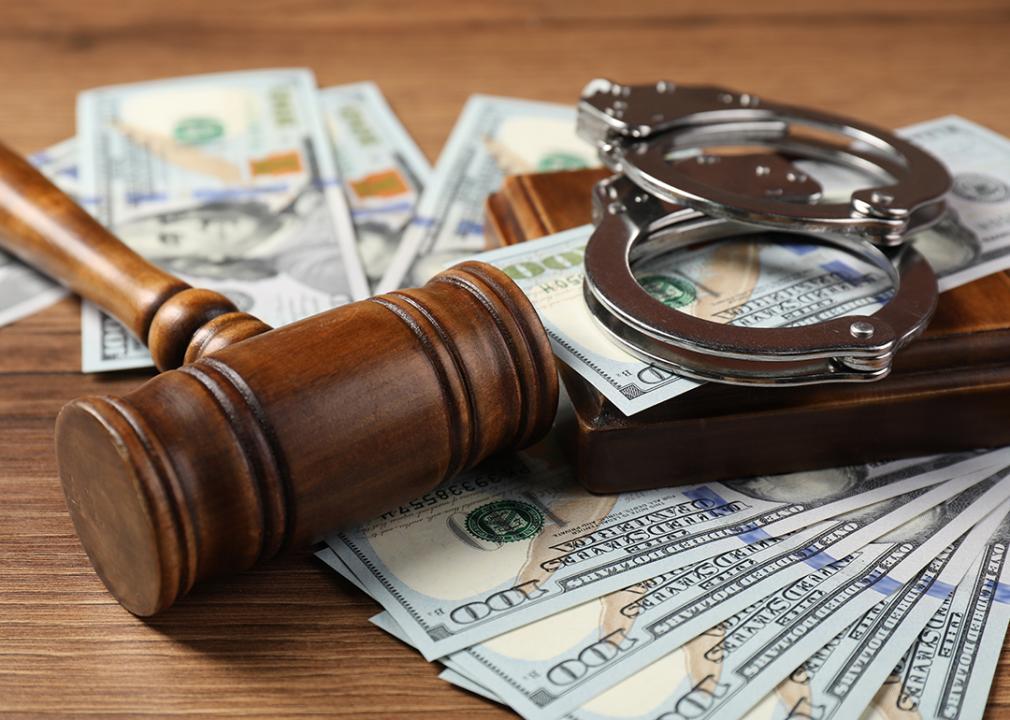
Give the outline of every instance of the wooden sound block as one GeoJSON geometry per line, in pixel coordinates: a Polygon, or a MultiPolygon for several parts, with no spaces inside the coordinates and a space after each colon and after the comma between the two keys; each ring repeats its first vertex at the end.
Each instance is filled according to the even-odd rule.
{"type": "MultiPolygon", "coordinates": [[[[711,383],[628,418],[578,374],[562,365],[561,375],[574,406],[576,419],[572,442],[579,479],[591,491],[606,492],[770,474],[1010,444],[1010,276],[999,272],[943,294],[928,331],[898,355],[892,375],[877,383],[816,385],[790,388],[756,388],[711,383]]],[[[608,174],[604,169],[509,177],[501,191],[488,200],[488,244],[493,247],[530,240],[589,222],[592,184],[608,174]]]]}

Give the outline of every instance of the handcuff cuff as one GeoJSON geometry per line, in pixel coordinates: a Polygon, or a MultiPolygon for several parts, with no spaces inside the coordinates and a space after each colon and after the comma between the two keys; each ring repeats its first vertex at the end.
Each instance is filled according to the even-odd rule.
{"type": "Polygon", "coordinates": [[[631,86],[598,79],[587,84],[578,107],[578,134],[596,145],[603,163],[618,174],[599,183],[594,191],[594,230],[586,247],[584,293],[587,306],[602,328],[621,346],[642,359],[688,377],[734,384],[782,385],[879,380],[889,374],[895,353],[926,328],[937,305],[937,280],[927,260],[907,241],[909,235],[935,223],[944,215],[951,178],[943,165],[929,154],[889,132],[858,121],[714,87],[686,86],[663,82],[631,86]],[[771,231],[842,249],[884,271],[896,289],[890,300],[873,315],[838,317],[810,325],[770,328],[743,327],[704,320],[670,307],[648,293],[635,278],[632,268],[648,259],[692,244],[771,231]],[[819,203],[821,186],[792,163],[792,158],[840,164],[881,180],[881,186],[855,190],[847,202],[819,203]],[[706,154],[703,149],[717,146],[762,150],[733,155],[706,154]],[[823,139],[824,132],[848,137],[854,142],[841,144],[823,139]]]}

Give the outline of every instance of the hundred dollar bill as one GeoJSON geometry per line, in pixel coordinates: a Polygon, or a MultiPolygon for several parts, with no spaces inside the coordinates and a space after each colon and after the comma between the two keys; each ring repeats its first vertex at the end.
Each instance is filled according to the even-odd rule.
{"type": "Polygon", "coordinates": [[[575,109],[568,106],[506,98],[475,95],[468,100],[439,158],[430,184],[422,195],[415,217],[404,234],[402,241],[376,291],[385,292],[399,287],[420,285],[443,268],[483,249],[484,204],[488,195],[500,188],[504,175],[586,167],[598,165],[596,149],[575,135],[575,109]]]}
{"type": "MultiPolygon", "coordinates": [[[[894,294],[890,282],[880,269],[842,251],[821,246],[765,242],[759,234],[746,240],[726,240],[662,255],[634,268],[635,275],[650,294],[679,310],[711,321],[756,327],[794,326],[824,321],[832,317],[873,313],[894,294]]],[[[639,412],[695,388],[698,384],[636,358],[617,346],[592,318],[582,297],[583,253],[593,227],[587,225],[544,238],[488,252],[478,257],[505,270],[530,298],[543,321],[557,356],[582,376],[627,416],[639,412]]],[[[938,271],[941,289],[947,290],[1010,265],[1010,141],[964,119],[951,116],[898,131],[932,152],[951,169],[955,182],[950,215],[936,227],[914,236],[917,247],[938,271]]],[[[853,188],[866,184],[858,175],[826,164],[800,164],[823,185],[828,198],[847,197],[853,188]]]]}
{"type": "MultiPolygon", "coordinates": [[[[78,97],[81,188],[97,218],[137,252],[196,286],[212,288],[271,325],[281,325],[368,295],[368,286],[355,250],[354,233],[316,94],[314,75],[306,69],[278,69],[187,77],[89,90],[78,97]]],[[[136,339],[96,308],[86,303],[82,312],[82,365],[87,372],[146,366],[152,361],[136,339]]]]}
{"type": "Polygon", "coordinates": [[[869,610],[847,630],[837,636],[798,668],[785,680],[755,709],[756,716],[785,719],[805,714],[822,720],[856,717],[869,706],[874,696],[920,632],[950,598],[952,593],[1010,511],[1010,502],[1005,501],[927,565],[916,577],[869,610]]]}
{"type": "MultiPolygon", "coordinates": [[[[58,301],[67,295],[68,290],[0,250],[0,327],[32,314],[58,301]]],[[[69,139],[30,156],[29,160],[52,181],[65,192],[75,197],[78,193],[77,180],[77,152],[75,140],[69,139]]]]}
{"type": "Polygon", "coordinates": [[[429,180],[432,172],[429,163],[391,109],[377,86],[369,81],[322,89],[319,95],[354,224],[358,254],[370,284],[375,286],[388,268],[406,226],[414,214],[418,198],[429,180]]]}
{"type": "MultiPolygon", "coordinates": [[[[732,553],[685,569],[625,590],[622,610],[635,609],[626,614],[639,624],[657,626],[650,610],[678,598],[681,610],[668,615],[669,624],[685,639],[693,637],[692,629],[704,628],[706,620],[716,621],[748,604],[753,599],[830,562],[832,558],[827,551],[844,554],[862,542],[898,527],[911,516],[964,488],[971,481],[929,491],[933,498],[922,497],[924,491],[912,493],[865,510],[834,524],[834,528],[814,528],[812,533],[794,535],[773,548],[774,554],[759,552],[769,547],[768,540],[749,547],[750,553],[732,553]],[[694,593],[695,603],[686,597],[700,584],[705,585],[705,593],[694,593]],[[795,560],[791,565],[781,562],[791,554],[795,560]],[[834,535],[833,545],[823,540],[834,535]],[[821,544],[809,540],[817,535],[821,544]],[[711,597],[720,597],[714,605],[711,597]]],[[[597,624],[621,615],[607,612],[607,598],[602,598],[598,609],[594,602],[491,640],[486,646],[499,645],[543,661],[545,643],[563,643],[567,637],[595,636],[597,640],[574,648],[569,658],[551,670],[570,678],[588,674],[578,672],[578,659],[593,658],[591,672],[606,666],[606,659],[639,644],[637,638],[623,632],[595,634],[597,624]],[[588,627],[579,628],[578,617],[588,621],[588,627]],[[621,635],[616,642],[611,635],[621,635]]],[[[439,659],[448,668],[441,677],[499,703],[503,701],[493,689],[481,683],[489,673],[474,672],[474,663],[464,659],[479,648],[439,659]]],[[[389,614],[384,612],[374,617],[371,622],[404,642],[411,643],[389,614]]],[[[930,600],[938,596],[936,589],[955,580],[950,570],[959,563],[951,560],[942,576],[935,579],[925,597],[930,600]]],[[[327,562],[354,582],[358,582],[328,548],[318,555],[328,554],[327,562]]],[[[988,527],[979,524],[970,533],[983,539],[990,535],[996,523],[991,521],[988,527]]],[[[965,558],[976,554],[980,543],[966,543],[958,550],[965,558]]],[[[920,602],[905,619],[900,629],[906,629],[909,616],[922,615],[920,602]]],[[[534,663],[525,668],[528,678],[541,676],[534,663]]],[[[621,607],[621,592],[612,595],[614,609],[621,607]]],[[[906,600],[908,593],[892,597],[891,606],[899,606],[898,596],[906,600]]],[[[518,674],[502,678],[506,687],[518,674]]],[[[998,520],[1005,512],[996,512],[989,515],[998,520]]],[[[501,668],[495,667],[491,677],[501,673],[501,668]]],[[[958,573],[966,568],[961,560],[958,573]]]]}
{"type": "Polygon", "coordinates": [[[737,717],[751,707],[741,702],[727,706],[727,701],[747,688],[748,679],[760,684],[777,671],[783,676],[832,637],[825,623],[835,623],[836,632],[851,623],[857,615],[844,616],[849,600],[863,593],[879,595],[877,601],[897,585],[903,584],[937,554],[972,525],[970,520],[981,518],[1010,487],[993,492],[1002,480],[982,481],[886,537],[834,563],[828,564],[761,600],[748,597],[752,605],[704,633],[582,706],[569,716],[575,720],[653,720],[657,718],[682,718],[737,717]],[[800,643],[798,651],[792,650],[794,643],[800,643]]]}
{"type": "MultiPolygon", "coordinates": [[[[930,620],[875,695],[871,705],[861,716],[869,720],[882,720],[896,718],[907,720],[921,720],[925,715],[918,710],[923,691],[937,653],[945,639],[944,630],[951,604],[964,593],[964,580],[953,596],[949,596],[942,606],[930,620]]],[[[967,573],[967,578],[977,578],[981,560],[979,557],[967,573]]]]}
{"type": "Polygon", "coordinates": [[[921,631],[913,644],[874,698],[870,710],[863,716],[868,720],[980,720],[984,713],[986,701],[1010,620],[1010,564],[1007,559],[1010,542],[1010,517],[1006,517],[952,595],[921,631]]]}
{"type": "Polygon", "coordinates": [[[849,577],[869,574],[881,550],[891,548],[889,543],[869,545],[850,556],[815,570],[696,637],[630,678],[587,703],[569,717],[581,720],[643,720],[661,717],[693,716],[708,717],[707,710],[710,704],[702,693],[720,691],[721,658],[711,650],[721,641],[737,632],[744,636],[770,624],[794,603],[812,595],[825,595],[851,582],[849,577]],[[689,692],[702,696],[696,699],[693,695],[683,699],[689,692]]]}
{"type": "MultiPolygon", "coordinates": [[[[901,136],[935,155],[948,169],[954,180],[952,191],[947,198],[949,214],[933,228],[913,236],[917,249],[928,258],[936,273],[941,291],[948,290],[989,274],[1010,268],[1010,139],[959,116],[947,116],[903,128],[898,132],[901,136]]],[[[799,166],[817,179],[823,187],[826,199],[846,199],[859,181],[859,176],[838,166],[799,162],[799,166]]]]}
{"type": "Polygon", "coordinates": [[[776,591],[812,571],[846,556],[983,479],[987,469],[935,486],[925,486],[801,531],[783,539],[766,534],[760,539],[695,564],[658,576],[448,656],[468,677],[491,690],[526,718],[544,720],[561,716],[651,664],[703,631],[742,610],[755,599],[776,591]]]}
{"type": "Polygon", "coordinates": [[[78,148],[76,138],[70,138],[29,156],[29,161],[43,173],[50,180],[66,193],[77,200],[79,193],[78,166],[78,148]]]}
{"type": "MultiPolygon", "coordinates": [[[[785,604],[817,589],[845,568],[841,585],[850,586],[854,578],[874,578],[873,564],[900,540],[905,543],[890,559],[903,558],[912,553],[915,544],[926,538],[949,519],[952,509],[968,503],[981,513],[992,496],[984,493],[998,481],[991,477],[989,483],[979,486],[971,498],[960,497],[938,512],[901,524],[908,516],[893,517],[893,508],[901,502],[882,503],[885,507],[867,509],[849,519],[877,517],[878,530],[902,525],[888,542],[879,542],[841,560],[824,557],[822,562],[811,562],[802,573],[793,574],[787,588],[767,599],[754,603],[754,598],[764,596],[767,585],[741,583],[735,589],[711,592],[735,600],[735,606],[746,608],[709,632],[701,634],[679,650],[668,654],[611,690],[592,700],[568,717],[580,720],[616,720],[620,718],[650,719],[668,716],[661,713],[677,697],[678,687],[685,687],[685,670],[689,680],[698,664],[704,669],[705,658],[698,658],[699,648],[725,638],[734,626],[762,626],[758,610],[775,613],[785,604]],[[887,523],[878,524],[887,515],[892,515],[887,523]],[[972,503],[981,495],[984,501],[972,503]]],[[[528,628],[540,635],[537,639],[528,634],[521,642],[533,643],[523,647],[518,636],[513,637],[513,650],[541,658],[544,643],[551,643],[551,635],[578,635],[578,630],[560,622],[562,616],[555,616],[528,628]]],[[[440,660],[448,668],[439,677],[496,702],[505,702],[495,689],[480,682],[482,676],[472,674],[472,665],[455,663],[458,654],[440,660]]],[[[611,645],[600,641],[571,658],[566,667],[569,677],[580,675],[578,662],[594,666],[634,647],[635,641],[622,635],[611,645]]],[[[689,602],[670,620],[675,631],[685,631],[689,639],[691,629],[706,621],[704,602],[692,608],[689,602]]],[[[648,588],[629,588],[628,607],[640,611],[649,605],[648,596],[663,585],[655,585],[648,588]]],[[[896,581],[889,577],[877,577],[872,584],[884,587],[881,593],[892,590],[896,581]]],[[[383,613],[372,621],[396,636],[397,630],[389,626],[391,620],[383,613]]],[[[692,717],[698,706],[685,706],[676,709],[670,717],[692,717]]],[[[983,538],[993,530],[991,525],[980,530],[973,529],[971,534],[983,538]]],[[[586,612],[604,618],[607,614],[605,607],[586,612]]],[[[968,555],[978,550],[978,541],[964,552],[968,555]]],[[[820,717],[799,713],[791,717],[820,717]]],[[[917,510],[925,506],[917,497],[917,510]]],[[[753,562],[750,567],[759,568],[762,563],[753,562]]],[[[777,708],[760,708],[771,713],[777,708]]],[[[819,555],[807,555],[808,562],[819,555]]],[[[763,712],[753,717],[767,717],[763,712]]],[[[531,678],[537,675],[531,668],[531,678]]]]}
{"type": "Polygon", "coordinates": [[[782,504],[740,494],[720,485],[626,493],[619,496],[593,496],[578,486],[560,457],[526,454],[477,469],[359,528],[328,537],[328,544],[373,597],[389,611],[426,658],[433,659],[552,611],[548,608],[574,596],[606,592],[624,574],[637,571],[637,565],[661,558],[673,538],[692,538],[735,517],[746,518],[771,511],[782,504]]]}
{"type": "Polygon", "coordinates": [[[327,542],[372,596],[388,610],[427,659],[440,657],[572,606],[772,534],[785,534],[844,511],[960,475],[955,458],[936,458],[919,467],[914,461],[757,479],[730,484],[719,483],[600,496],[590,494],[576,484],[557,450],[547,443],[508,460],[508,466],[484,466],[358,528],[329,536],[327,542]]]}
{"type": "MultiPolygon", "coordinates": [[[[763,600],[737,616],[727,627],[714,630],[697,650],[705,662],[702,675],[684,686],[663,704],[663,711],[674,713],[690,708],[694,717],[727,720],[743,717],[797,667],[840,631],[850,625],[865,612],[903,587],[935,558],[1010,495],[1010,467],[968,489],[880,542],[866,547],[859,553],[871,561],[855,571],[847,566],[831,580],[796,599],[777,594],[763,600]]],[[[592,717],[579,715],[580,720],[592,717]]]]}
{"type": "MultiPolygon", "coordinates": [[[[709,631],[698,636],[679,649],[664,656],[659,660],[584,705],[566,718],[573,720],[648,720],[689,717],[692,707],[682,714],[665,714],[669,705],[686,688],[698,682],[698,677],[708,669],[700,655],[714,639],[744,616],[743,612],[709,631]]],[[[867,550],[876,546],[869,546],[863,551],[810,572],[775,595],[779,603],[815,588],[834,577],[847,566],[852,571],[868,566],[867,550]]]]}
{"type": "MultiPolygon", "coordinates": [[[[754,327],[775,327],[820,322],[840,315],[871,314],[892,294],[890,279],[881,269],[834,248],[797,243],[765,242],[752,238],[746,241],[719,242],[662,256],[635,270],[642,285],[656,298],[686,312],[712,321],[754,327]]],[[[699,384],[636,358],[615,344],[599,326],[584,303],[582,286],[584,249],[592,228],[583,226],[535,241],[520,243],[479,255],[479,259],[499,267],[514,280],[534,304],[550,338],[555,355],[590,382],[624,414],[630,415],[691,390],[699,384]]]]}
{"type": "Polygon", "coordinates": [[[949,214],[938,226],[916,236],[916,246],[930,261],[937,272],[940,291],[946,291],[991,273],[1010,268],[1010,140],[996,133],[960,117],[950,116],[907,128],[903,131],[904,137],[936,154],[949,169],[954,179],[953,189],[948,198],[949,214]]]}

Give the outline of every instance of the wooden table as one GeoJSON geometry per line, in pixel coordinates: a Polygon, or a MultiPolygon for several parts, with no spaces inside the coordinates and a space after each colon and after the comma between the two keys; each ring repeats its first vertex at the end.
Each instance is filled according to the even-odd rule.
{"type": "MultiPolygon", "coordinates": [[[[917,0],[905,2],[790,3],[776,0],[711,3],[643,0],[636,2],[451,2],[447,1],[359,3],[178,0],[150,5],[122,0],[5,2],[0,48],[5,97],[0,109],[0,137],[24,152],[36,150],[74,133],[74,95],[85,87],[174,75],[271,66],[310,66],[322,85],[375,79],[429,157],[434,159],[467,95],[480,92],[573,103],[586,80],[599,75],[625,81],[716,82],[893,126],[956,112],[1010,135],[1010,9],[1005,0],[917,0]]],[[[122,610],[105,592],[75,538],[57,481],[52,444],[53,421],[61,405],[82,393],[123,393],[147,379],[147,372],[90,377],[80,375],[78,302],[70,300],[0,331],[0,717],[92,716],[373,717],[506,717],[507,712],[436,680],[436,668],[365,622],[375,605],[306,554],[280,559],[257,571],[203,586],[165,615],[144,623],[122,610]]],[[[1010,668],[1001,664],[988,715],[1010,712],[1010,668]]]]}

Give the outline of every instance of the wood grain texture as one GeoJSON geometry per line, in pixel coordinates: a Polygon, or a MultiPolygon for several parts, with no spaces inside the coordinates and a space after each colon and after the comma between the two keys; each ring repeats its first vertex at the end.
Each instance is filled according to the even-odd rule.
{"type": "MultiPolygon", "coordinates": [[[[165,2],[37,0],[31,3],[3,2],[0,51],[5,93],[0,109],[0,138],[27,153],[73,134],[75,93],[86,87],[190,73],[282,65],[313,67],[321,84],[375,79],[429,157],[434,159],[466,97],[475,91],[573,103],[585,80],[598,75],[638,82],[664,76],[684,82],[720,83],[799,103],[808,103],[891,127],[955,112],[1009,134],[1010,9],[1004,0],[907,0],[899,2],[794,3],[776,0],[707,3],[649,0],[634,3],[458,2],[188,1],[165,2]]],[[[150,377],[142,372],[95,378],[79,375],[79,305],[71,299],[0,332],[0,717],[349,717],[504,718],[509,713],[437,681],[437,669],[366,623],[376,606],[305,554],[275,560],[264,568],[202,587],[163,616],[146,623],[131,617],[105,592],[74,536],[57,481],[52,439],[54,416],[65,402],[84,394],[123,394],[150,377]]],[[[990,700],[993,719],[1010,711],[1010,656],[1006,654],[990,700]]]]}

